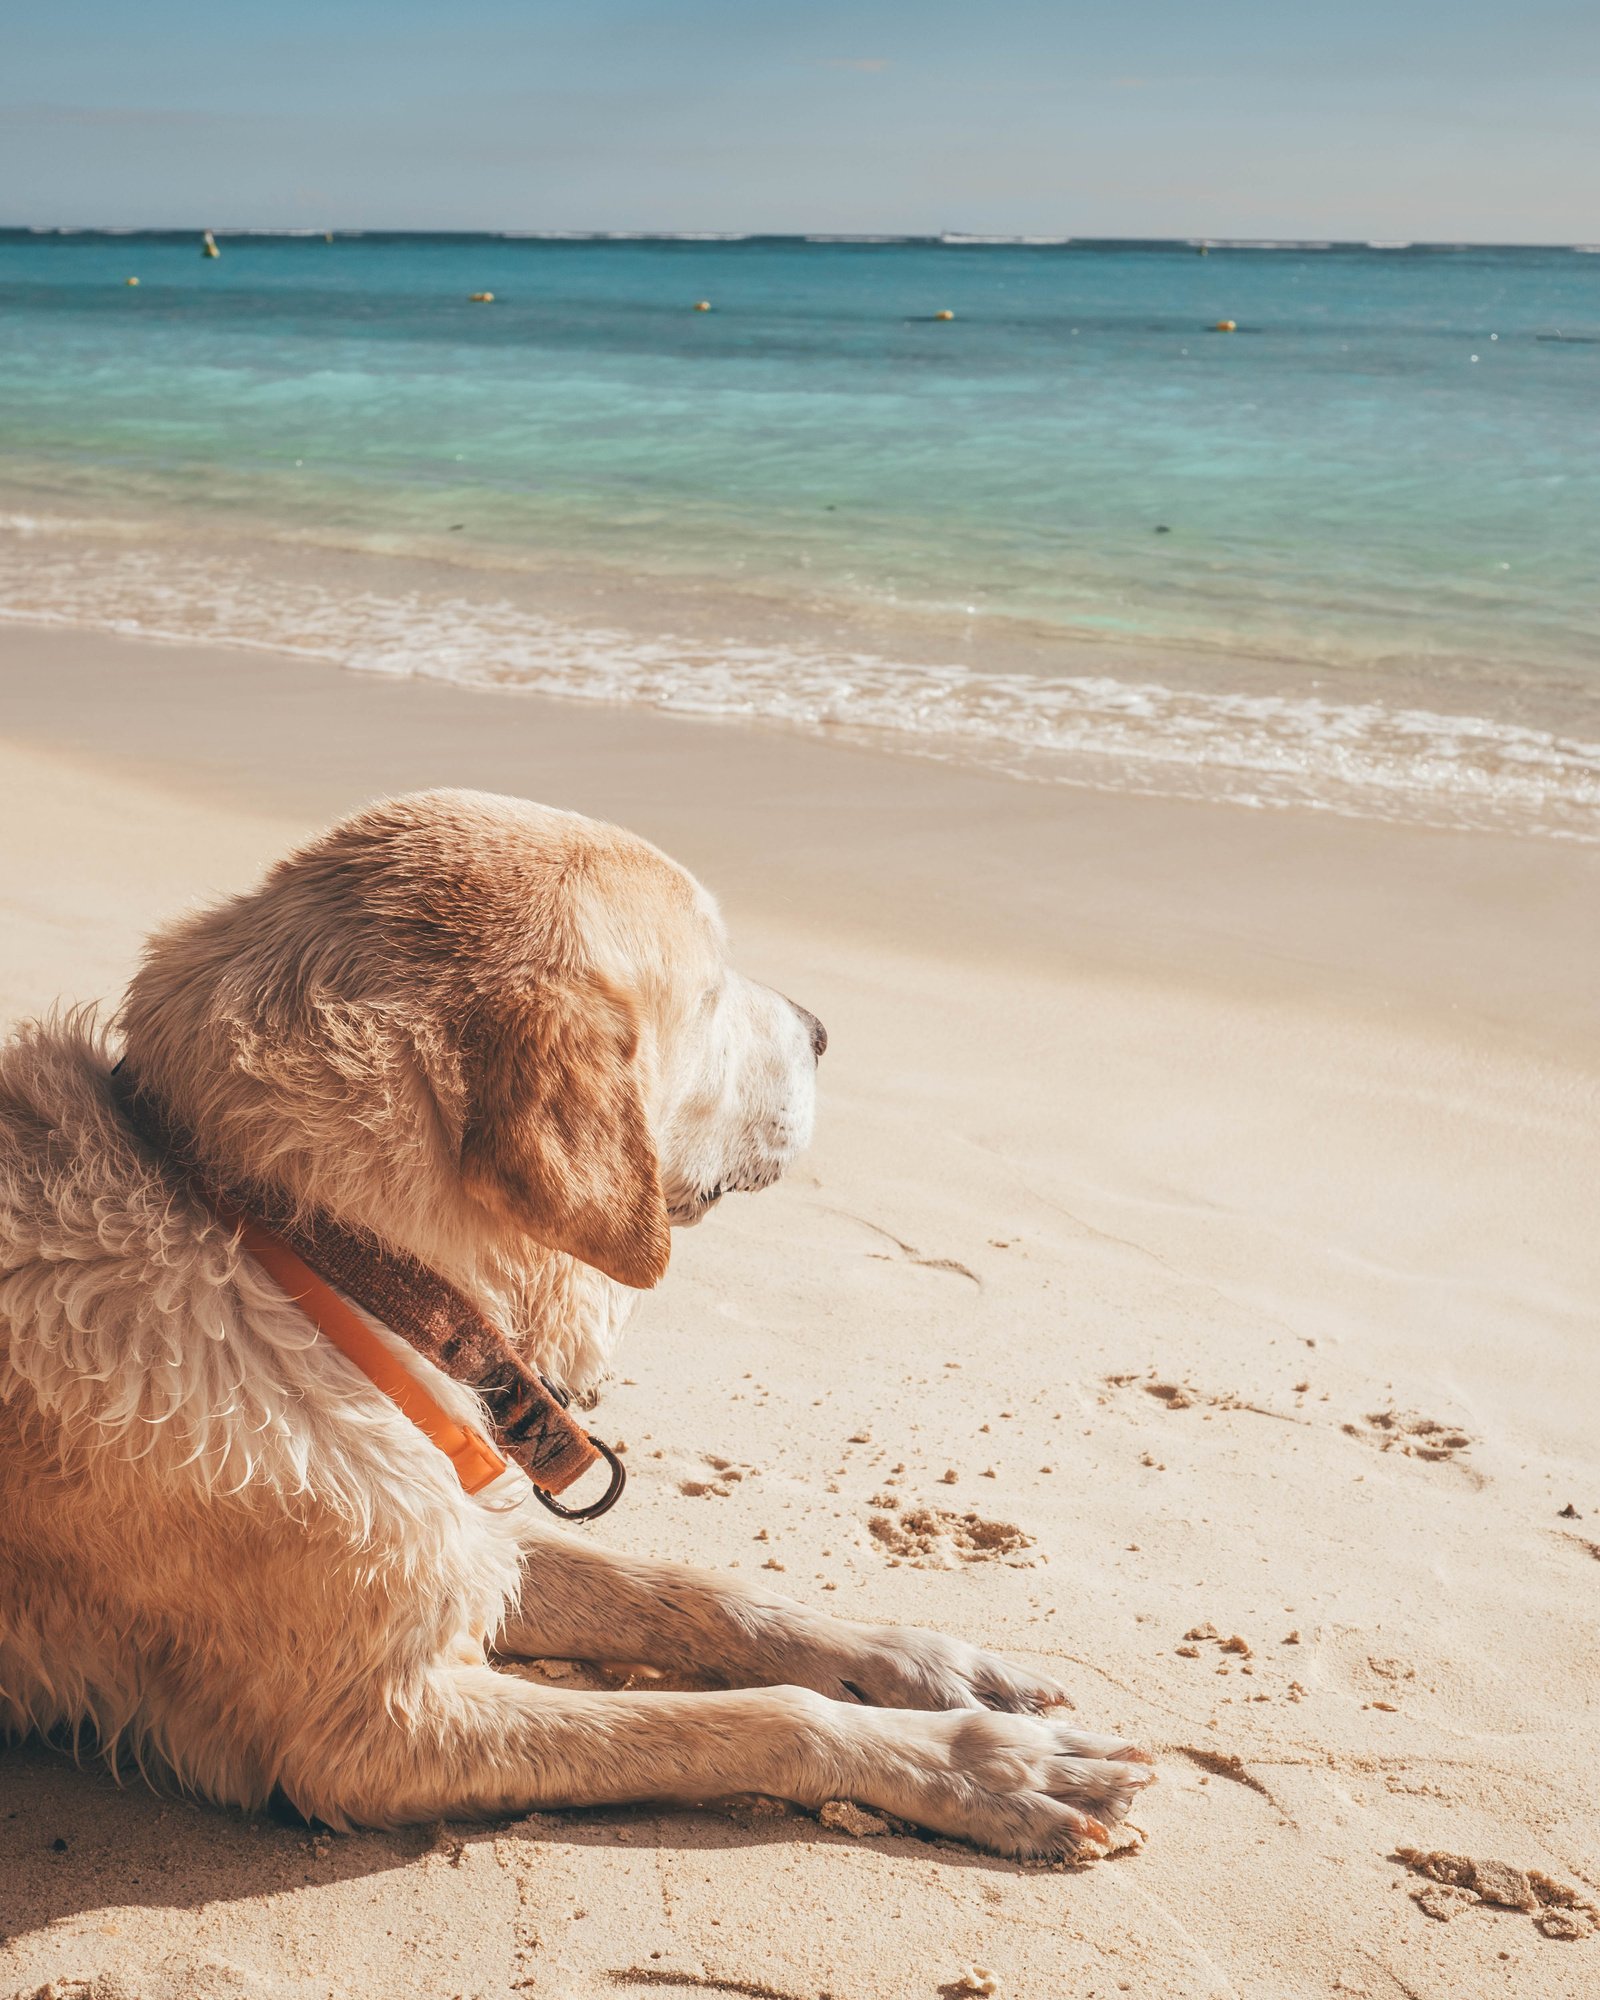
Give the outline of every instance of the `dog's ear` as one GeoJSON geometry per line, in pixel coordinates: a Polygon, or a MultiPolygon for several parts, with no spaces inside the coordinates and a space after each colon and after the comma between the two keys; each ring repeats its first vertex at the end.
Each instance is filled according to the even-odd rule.
{"type": "Polygon", "coordinates": [[[630,1287],[649,1288],[665,1274],[670,1254],[670,1229],[639,1075],[639,1029],[633,1004],[603,981],[546,982],[521,995],[482,1002],[464,1026],[463,1053],[468,1104],[461,1149],[462,1174],[469,1191],[540,1243],[571,1255],[630,1287]]]}

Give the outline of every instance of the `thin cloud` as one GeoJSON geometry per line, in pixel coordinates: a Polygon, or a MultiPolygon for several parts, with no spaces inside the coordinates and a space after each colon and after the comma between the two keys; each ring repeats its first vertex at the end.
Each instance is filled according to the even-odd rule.
{"type": "Polygon", "coordinates": [[[876,58],[833,58],[824,60],[823,65],[831,69],[862,73],[881,73],[891,66],[888,59],[876,58]]]}

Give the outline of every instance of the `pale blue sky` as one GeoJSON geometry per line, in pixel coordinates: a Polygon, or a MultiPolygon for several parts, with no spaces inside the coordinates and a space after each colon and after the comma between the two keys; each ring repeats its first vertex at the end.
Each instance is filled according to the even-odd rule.
{"type": "Polygon", "coordinates": [[[0,223],[1032,232],[1098,235],[1337,236],[1568,242],[1600,239],[1600,4],[1595,0],[1327,0],[1130,0],[1087,7],[1070,0],[876,0],[778,6],[759,0],[457,0],[449,6],[402,0],[36,0],[27,19],[13,6],[0,63],[0,223]]]}

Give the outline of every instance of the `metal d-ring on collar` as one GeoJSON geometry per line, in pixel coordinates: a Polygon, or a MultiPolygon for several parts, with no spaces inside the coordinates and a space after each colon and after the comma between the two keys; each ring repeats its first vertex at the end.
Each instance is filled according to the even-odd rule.
{"type": "Polygon", "coordinates": [[[610,1467],[610,1478],[607,1488],[597,1500],[585,1506],[568,1508],[536,1484],[533,1489],[540,1503],[558,1517],[572,1521],[587,1521],[599,1518],[613,1507],[622,1495],[627,1479],[626,1469],[616,1452],[609,1445],[587,1433],[590,1442],[610,1467]]]}

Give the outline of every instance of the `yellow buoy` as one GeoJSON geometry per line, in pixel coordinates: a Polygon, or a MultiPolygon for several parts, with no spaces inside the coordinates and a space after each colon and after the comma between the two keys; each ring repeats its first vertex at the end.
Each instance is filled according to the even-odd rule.
{"type": "Polygon", "coordinates": [[[941,309],[935,313],[934,318],[939,321],[952,321],[955,316],[952,310],[948,309],[941,309]]]}
{"type": "Polygon", "coordinates": [[[489,291],[475,293],[470,295],[470,302],[491,303],[495,301],[495,294],[489,291]]]}
{"type": "Polygon", "coordinates": [[[708,300],[700,300],[695,303],[694,310],[698,312],[708,312],[711,308],[711,302],[708,300]]]}
{"type": "Polygon", "coordinates": [[[333,232],[329,231],[324,233],[324,242],[331,245],[334,240],[333,232]]]}
{"type": "Polygon", "coordinates": [[[1214,330],[1229,333],[1237,330],[1237,323],[1229,318],[1215,323],[1214,330]]]}
{"type": "Polygon", "coordinates": [[[140,279],[136,276],[130,276],[125,280],[125,284],[130,287],[137,287],[140,283],[140,279]]]}
{"type": "Polygon", "coordinates": [[[220,256],[220,252],[213,234],[209,229],[203,232],[202,250],[201,255],[206,258],[216,258],[220,256]]]}

